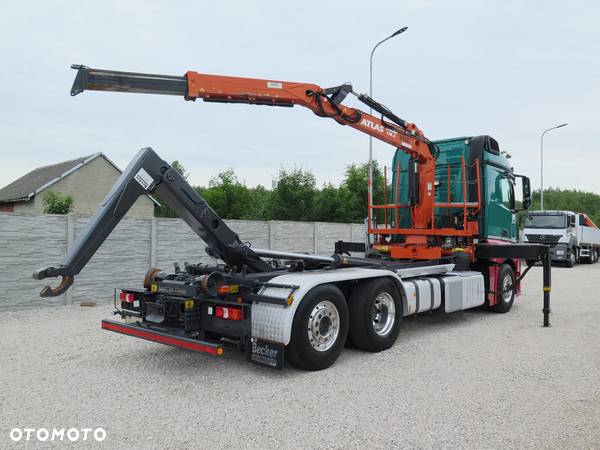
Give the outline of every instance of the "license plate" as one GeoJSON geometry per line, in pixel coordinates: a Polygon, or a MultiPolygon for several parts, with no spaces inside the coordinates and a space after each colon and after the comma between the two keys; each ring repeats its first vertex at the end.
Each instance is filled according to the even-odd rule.
{"type": "Polygon", "coordinates": [[[284,345],[277,343],[254,338],[251,339],[248,355],[249,361],[272,368],[281,370],[283,369],[284,355],[284,345]]]}

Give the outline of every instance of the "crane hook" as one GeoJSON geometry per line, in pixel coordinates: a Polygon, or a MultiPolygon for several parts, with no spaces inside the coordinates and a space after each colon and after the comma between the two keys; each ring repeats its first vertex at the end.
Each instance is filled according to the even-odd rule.
{"type": "MultiPolygon", "coordinates": [[[[48,285],[44,286],[40,292],[40,297],[53,297],[58,296],[64,293],[73,284],[74,278],[72,275],[61,275],[61,281],[59,285],[55,287],[48,285]]],[[[33,272],[33,279],[40,280],[49,277],[49,273],[55,270],[51,267],[49,268],[40,270],[33,272]]]]}

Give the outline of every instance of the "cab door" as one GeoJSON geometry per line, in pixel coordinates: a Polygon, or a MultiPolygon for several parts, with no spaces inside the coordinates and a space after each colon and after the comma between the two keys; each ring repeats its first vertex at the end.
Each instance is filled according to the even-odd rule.
{"type": "Polygon", "coordinates": [[[504,169],[496,167],[492,165],[485,165],[485,186],[486,190],[485,195],[486,200],[485,211],[485,226],[487,238],[505,240],[515,242],[517,235],[516,216],[513,211],[515,206],[514,186],[514,182],[508,175],[504,169]]]}

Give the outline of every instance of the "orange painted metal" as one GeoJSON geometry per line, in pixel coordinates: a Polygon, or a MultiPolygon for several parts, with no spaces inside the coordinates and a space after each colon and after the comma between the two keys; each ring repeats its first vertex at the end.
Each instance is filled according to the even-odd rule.
{"type": "MultiPolygon", "coordinates": [[[[387,204],[387,166],[384,166],[384,204],[387,204]]],[[[388,225],[387,216],[388,208],[384,208],[384,226],[386,229],[388,225]]]]}
{"type": "Polygon", "coordinates": [[[442,257],[442,251],[441,247],[421,247],[414,245],[394,245],[390,247],[390,257],[397,259],[438,259],[442,257]]]}
{"type": "Polygon", "coordinates": [[[188,85],[187,100],[201,99],[206,101],[233,102],[279,106],[304,106],[323,118],[327,117],[369,135],[405,152],[417,161],[419,181],[418,203],[411,206],[398,204],[400,180],[400,163],[396,166],[395,205],[387,204],[387,175],[385,179],[384,205],[368,204],[368,233],[378,236],[379,244],[386,244],[395,235],[404,236],[404,243],[394,243],[390,248],[391,256],[401,258],[437,258],[443,253],[440,242],[431,241],[430,237],[459,236],[470,238],[477,232],[477,223],[468,221],[468,212],[481,207],[479,169],[476,170],[478,193],[477,203],[467,203],[466,198],[466,168],[464,157],[461,162],[462,169],[463,203],[452,203],[450,196],[450,166],[448,166],[448,202],[435,204],[435,173],[436,163],[423,132],[413,124],[400,127],[357,109],[340,104],[336,106],[326,98],[324,89],[316,84],[204,74],[191,71],[186,74],[188,85]],[[435,228],[435,208],[445,207],[448,211],[454,208],[462,209],[463,221],[462,228],[435,228]],[[409,208],[412,228],[399,228],[399,208],[409,208]],[[384,209],[384,227],[375,225],[373,210],[384,209]],[[388,223],[388,209],[393,213],[388,223]]]}
{"type": "Polygon", "coordinates": [[[480,176],[480,172],[479,161],[477,158],[474,162],[476,170],[477,188],[477,201],[478,205],[477,210],[478,212],[481,208],[481,195],[480,176]]]}

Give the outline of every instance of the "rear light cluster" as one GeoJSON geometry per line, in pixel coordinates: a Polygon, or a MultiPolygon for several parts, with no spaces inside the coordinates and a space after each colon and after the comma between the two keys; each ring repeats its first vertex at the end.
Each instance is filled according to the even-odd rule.
{"type": "MultiPolygon", "coordinates": [[[[226,307],[216,306],[214,309],[214,316],[221,319],[234,320],[238,321],[243,320],[243,309],[236,307],[226,307]]],[[[209,314],[213,313],[213,308],[209,306],[209,314]]]]}
{"type": "Polygon", "coordinates": [[[136,299],[136,297],[134,293],[124,292],[126,291],[121,291],[120,294],[120,301],[122,302],[133,303],[136,299]]]}
{"type": "Polygon", "coordinates": [[[130,309],[132,308],[136,308],[140,306],[140,303],[135,293],[128,292],[124,291],[120,291],[119,298],[122,305],[122,307],[130,309]]]}

